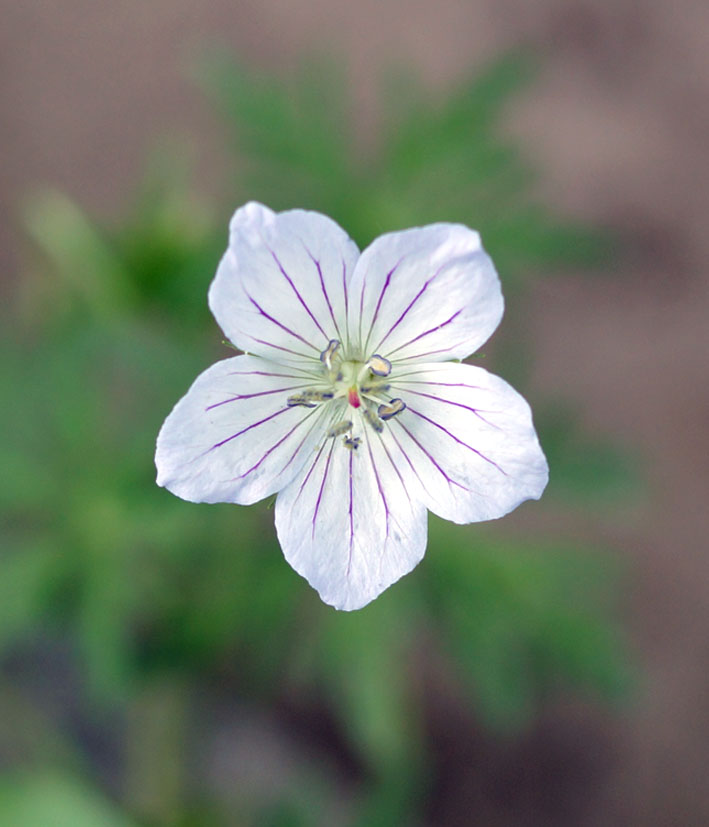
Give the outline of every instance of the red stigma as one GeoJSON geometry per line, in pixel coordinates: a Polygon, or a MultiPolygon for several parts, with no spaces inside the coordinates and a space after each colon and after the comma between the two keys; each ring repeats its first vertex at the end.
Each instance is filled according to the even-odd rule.
{"type": "Polygon", "coordinates": [[[361,403],[357,393],[356,388],[353,387],[348,390],[348,399],[349,403],[352,407],[356,408],[360,407],[361,403]]]}

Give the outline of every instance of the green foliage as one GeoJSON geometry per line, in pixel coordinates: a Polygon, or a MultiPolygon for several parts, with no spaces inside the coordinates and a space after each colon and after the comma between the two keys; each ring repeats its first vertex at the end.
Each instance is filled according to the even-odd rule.
{"type": "MultiPolygon", "coordinates": [[[[33,326],[3,325],[0,427],[13,438],[2,442],[0,501],[7,527],[0,559],[0,658],[12,655],[50,629],[71,643],[94,713],[126,716],[126,807],[156,824],[233,824],[225,804],[183,784],[190,761],[170,732],[189,732],[191,701],[224,682],[253,710],[290,698],[306,707],[321,704],[360,770],[362,781],[350,805],[355,824],[415,824],[432,770],[426,744],[426,672],[445,662],[483,725],[508,732],[527,725],[554,693],[575,690],[613,700],[623,693],[628,677],[611,606],[616,573],[608,555],[556,540],[509,538],[490,528],[452,526],[433,519],[428,555],[419,570],[362,611],[344,615],[327,608],[281,558],[268,507],[195,506],[178,500],[154,484],[153,452],[158,426],[197,373],[225,353],[206,309],[206,289],[224,244],[227,207],[213,215],[191,196],[184,171],[164,161],[153,167],[131,211],[118,227],[99,227],[63,194],[39,193],[25,205],[25,226],[43,257],[43,275],[28,281],[24,304],[33,326]]],[[[501,109],[529,74],[526,62],[515,56],[501,61],[449,97],[430,104],[411,80],[389,105],[381,140],[368,155],[354,146],[342,77],[317,65],[286,82],[218,63],[205,74],[239,138],[234,167],[242,173],[238,190],[278,208],[300,206],[325,210],[364,245],[382,231],[438,220],[457,220],[479,227],[508,284],[517,287],[539,270],[597,260],[597,234],[553,217],[527,194],[530,175],[517,152],[498,135],[501,109]]],[[[571,417],[542,416],[553,480],[545,505],[620,496],[629,477],[617,454],[588,441],[571,417]]],[[[129,824],[83,782],[47,773],[0,786],[0,822],[11,824],[129,824]]],[[[272,825],[327,823],[327,806],[338,800],[324,760],[321,769],[267,802],[250,790],[239,790],[245,823],[272,825]]],[[[63,747],[28,746],[35,758],[66,754],[63,747]]],[[[0,746],[11,737],[0,727],[0,746]]]]}
{"type": "Polygon", "coordinates": [[[459,528],[435,519],[427,558],[429,595],[426,605],[433,607],[435,621],[462,678],[470,684],[483,719],[496,729],[510,732],[528,724],[545,699],[564,687],[584,691],[591,687],[609,698],[620,698],[628,686],[629,676],[625,667],[623,645],[614,624],[598,610],[610,608],[609,579],[612,569],[608,553],[559,544],[509,542],[486,531],[459,528]]]}
{"type": "Polygon", "coordinates": [[[0,780],[0,823],[17,827],[112,827],[135,827],[135,823],[87,785],[58,773],[45,772],[8,777],[0,780]]]}
{"type": "Polygon", "coordinates": [[[597,233],[553,216],[530,196],[531,173],[516,149],[500,135],[499,121],[502,108],[530,77],[530,62],[524,55],[509,55],[499,60],[443,100],[432,102],[421,94],[416,80],[401,78],[384,104],[384,136],[368,154],[360,151],[354,140],[358,133],[351,113],[344,104],[348,96],[340,69],[326,62],[310,64],[288,81],[278,81],[234,65],[227,58],[211,62],[203,74],[205,85],[214,95],[233,130],[238,157],[245,155],[248,163],[238,167],[237,180],[250,195],[277,209],[299,206],[323,211],[341,224],[362,247],[382,232],[438,221],[459,221],[480,230],[507,286],[515,286],[533,275],[563,266],[596,263],[608,252],[608,241],[597,233]]]}
{"type": "Polygon", "coordinates": [[[591,437],[583,431],[576,416],[569,410],[568,403],[558,403],[552,407],[541,408],[536,415],[537,426],[542,436],[546,454],[554,473],[549,486],[551,493],[566,501],[589,505],[612,503],[627,504],[629,498],[638,490],[640,483],[638,475],[628,457],[600,436],[591,437]]]}

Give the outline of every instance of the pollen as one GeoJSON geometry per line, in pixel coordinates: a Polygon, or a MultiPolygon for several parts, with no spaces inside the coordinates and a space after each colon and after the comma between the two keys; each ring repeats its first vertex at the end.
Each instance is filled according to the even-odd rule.
{"type": "Polygon", "coordinates": [[[348,420],[344,420],[332,426],[328,431],[328,437],[336,437],[348,433],[352,428],[352,422],[348,420]]]}
{"type": "Polygon", "coordinates": [[[323,391],[311,389],[307,390],[303,391],[301,395],[304,399],[312,401],[324,401],[333,398],[333,391],[323,391]]]}
{"type": "Polygon", "coordinates": [[[371,426],[377,433],[381,433],[383,430],[383,423],[381,419],[374,412],[367,407],[364,411],[364,416],[367,421],[371,426]]]}
{"type": "Polygon", "coordinates": [[[311,399],[307,398],[304,394],[299,394],[288,397],[287,402],[287,407],[292,407],[301,406],[311,408],[316,407],[315,403],[311,399]]]}
{"type": "Polygon", "coordinates": [[[343,441],[346,448],[353,451],[357,450],[361,442],[361,437],[356,437],[346,436],[343,441]]]}
{"type": "Polygon", "coordinates": [[[388,405],[385,404],[379,405],[377,412],[380,419],[387,420],[395,416],[400,413],[406,408],[406,404],[399,398],[391,399],[388,405]]]}
{"type": "Polygon", "coordinates": [[[360,385],[360,390],[363,394],[372,393],[384,393],[390,389],[390,385],[386,383],[382,382],[372,382],[365,385],[360,385]]]}
{"type": "Polygon", "coordinates": [[[367,364],[372,373],[378,376],[388,376],[391,372],[391,362],[385,358],[375,353],[369,360],[367,364]]]}
{"type": "Polygon", "coordinates": [[[320,359],[326,366],[329,371],[332,367],[332,360],[336,352],[340,346],[340,341],[333,339],[329,341],[327,348],[320,353],[320,359]]]}

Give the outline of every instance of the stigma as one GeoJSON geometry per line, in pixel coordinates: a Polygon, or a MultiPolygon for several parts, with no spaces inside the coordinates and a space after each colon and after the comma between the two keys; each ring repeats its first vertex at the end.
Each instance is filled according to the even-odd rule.
{"type": "Polygon", "coordinates": [[[353,386],[349,388],[348,393],[348,401],[351,406],[355,408],[359,408],[361,404],[361,401],[357,392],[357,388],[353,386]]]}

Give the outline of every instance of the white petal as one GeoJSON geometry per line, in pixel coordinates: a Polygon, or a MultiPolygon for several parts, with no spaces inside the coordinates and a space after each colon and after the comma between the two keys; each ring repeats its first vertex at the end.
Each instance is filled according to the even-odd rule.
{"type": "Polygon", "coordinates": [[[391,382],[391,395],[402,399],[408,407],[387,423],[401,453],[396,461],[405,465],[418,484],[418,494],[430,510],[442,517],[458,523],[467,523],[501,517],[526,500],[540,498],[548,480],[548,467],[533,426],[530,408],[524,398],[503,380],[478,367],[455,363],[414,364],[402,369],[391,382]]]}
{"type": "Polygon", "coordinates": [[[290,361],[306,358],[318,359],[330,339],[343,340],[347,335],[347,306],[349,302],[349,284],[359,252],[355,244],[335,222],[320,213],[298,210],[276,213],[252,201],[235,212],[230,225],[230,241],[209,291],[209,305],[217,321],[228,338],[245,351],[281,361],[290,361]]]}
{"type": "Polygon", "coordinates": [[[254,356],[238,356],[217,363],[202,373],[166,419],[158,436],[156,454],[157,482],[181,498],[195,502],[230,502],[250,504],[276,492],[291,480],[311,453],[320,435],[319,421],[323,413],[322,408],[287,407],[287,397],[314,385],[312,378],[303,372],[254,356]]]}
{"type": "Polygon", "coordinates": [[[436,224],[384,235],[373,242],[362,254],[356,266],[351,288],[350,327],[354,330],[364,358],[376,352],[392,360],[424,358],[431,362],[465,357],[482,345],[497,327],[503,312],[503,301],[498,277],[490,259],[481,247],[479,235],[465,226],[453,224],[436,224]]]}
{"type": "Polygon", "coordinates": [[[343,610],[352,610],[364,606],[420,562],[425,550],[427,529],[426,509],[417,501],[411,499],[403,478],[376,434],[363,431],[361,445],[356,451],[348,450],[339,439],[328,439],[294,480],[278,496],[275,515],[278,537],[287,561],[318,591],[325,602],[343,610]]]}

